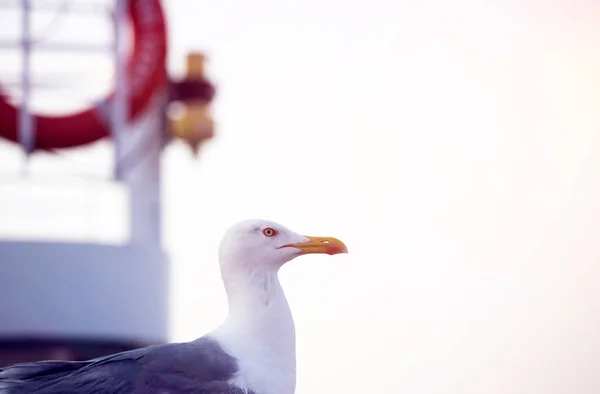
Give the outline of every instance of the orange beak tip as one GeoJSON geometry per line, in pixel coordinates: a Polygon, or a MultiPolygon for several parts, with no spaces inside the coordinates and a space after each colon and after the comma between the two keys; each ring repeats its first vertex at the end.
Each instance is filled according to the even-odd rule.
{"type": "Polygon", "coordinates": [[[344,253],[347,254],[348,252],[347,248],[345,247],[336,246],[332,246],[330,247],[326,247],[325,249],[325,253],[329,255],[344,254],[344,253]]]}

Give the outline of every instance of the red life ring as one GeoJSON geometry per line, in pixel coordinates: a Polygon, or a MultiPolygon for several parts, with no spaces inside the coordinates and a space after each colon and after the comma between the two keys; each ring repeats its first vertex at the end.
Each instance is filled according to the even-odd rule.
{"type": "MultiPolygon", "coordinates": [[[[134,119],[147,105],[154,92],[165,86],[167,79],[165,63],[167,52],[167,43],[166,24],[160,0],[129,0],[129,13],[133,28],[133,52],[128,61],[129,85],[129,119],[134,119]]],[[[109,134],[109,117],[113,93],[91,109],[65,116],[48,116],[34,115],[35,133],[35,148],[44,150],[74,147],[90,143],[105,137],[109,134]]],[[[9,103],[7,95],[0,90],[0,136],[13,141],[18,141],[18,109],[9,103]]]]}

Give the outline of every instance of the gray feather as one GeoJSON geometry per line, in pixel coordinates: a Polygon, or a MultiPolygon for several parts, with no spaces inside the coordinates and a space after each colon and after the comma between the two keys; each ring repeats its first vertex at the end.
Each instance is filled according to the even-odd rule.
{"type": "Polygon", "coordinates": [[[192,342],[152,346],[119,353],[86,361],[47,361],[17,364],[0,370],[0,394],[58,394],[62,393],[85,394],[129,394],[133,393],[148,394],[175,394],[179,393],[200,394],[245,394],[242,390],[226,382],[238,371],[237,360],[225,352],[215,340],[204,337],[192,342]]]}

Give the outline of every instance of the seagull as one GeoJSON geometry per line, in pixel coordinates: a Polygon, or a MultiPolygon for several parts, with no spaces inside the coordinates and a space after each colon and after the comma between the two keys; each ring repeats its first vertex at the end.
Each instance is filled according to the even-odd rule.
{"type": "Polygon", "coordinates": [[[0,370],[0,394],[56,394],[61,393],[84,394],[180,394],[294,394],[296,385],[295,325],[291,311],[278,277],[279,270],[286,263],[301,255],[312,254],[334,255],[347,252],[346,244],[336,238],[307,236],[296,233],[282,225],[268,220],[251,219],[238,223],[226,231],[219,248],[219,259],[221,275],[228,301],[228,315],[222,323],[212,331],[190,342],[159,344],[84,361],[44,361],[16,364],[0,370]]]}

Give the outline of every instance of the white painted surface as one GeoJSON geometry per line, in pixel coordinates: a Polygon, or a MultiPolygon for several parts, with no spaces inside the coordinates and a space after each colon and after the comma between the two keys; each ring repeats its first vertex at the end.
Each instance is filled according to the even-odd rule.
{"type": "Polygon", "coordinates": [[[132,340],[142,342],[167,341],[168,313],[168,291],[169,273],[166,256],[156,249],[127,246],[116,246],[80,244],[22,242],[0,242],[0,337],[16,338],[23,337],[47,338],[132,340]]]}

